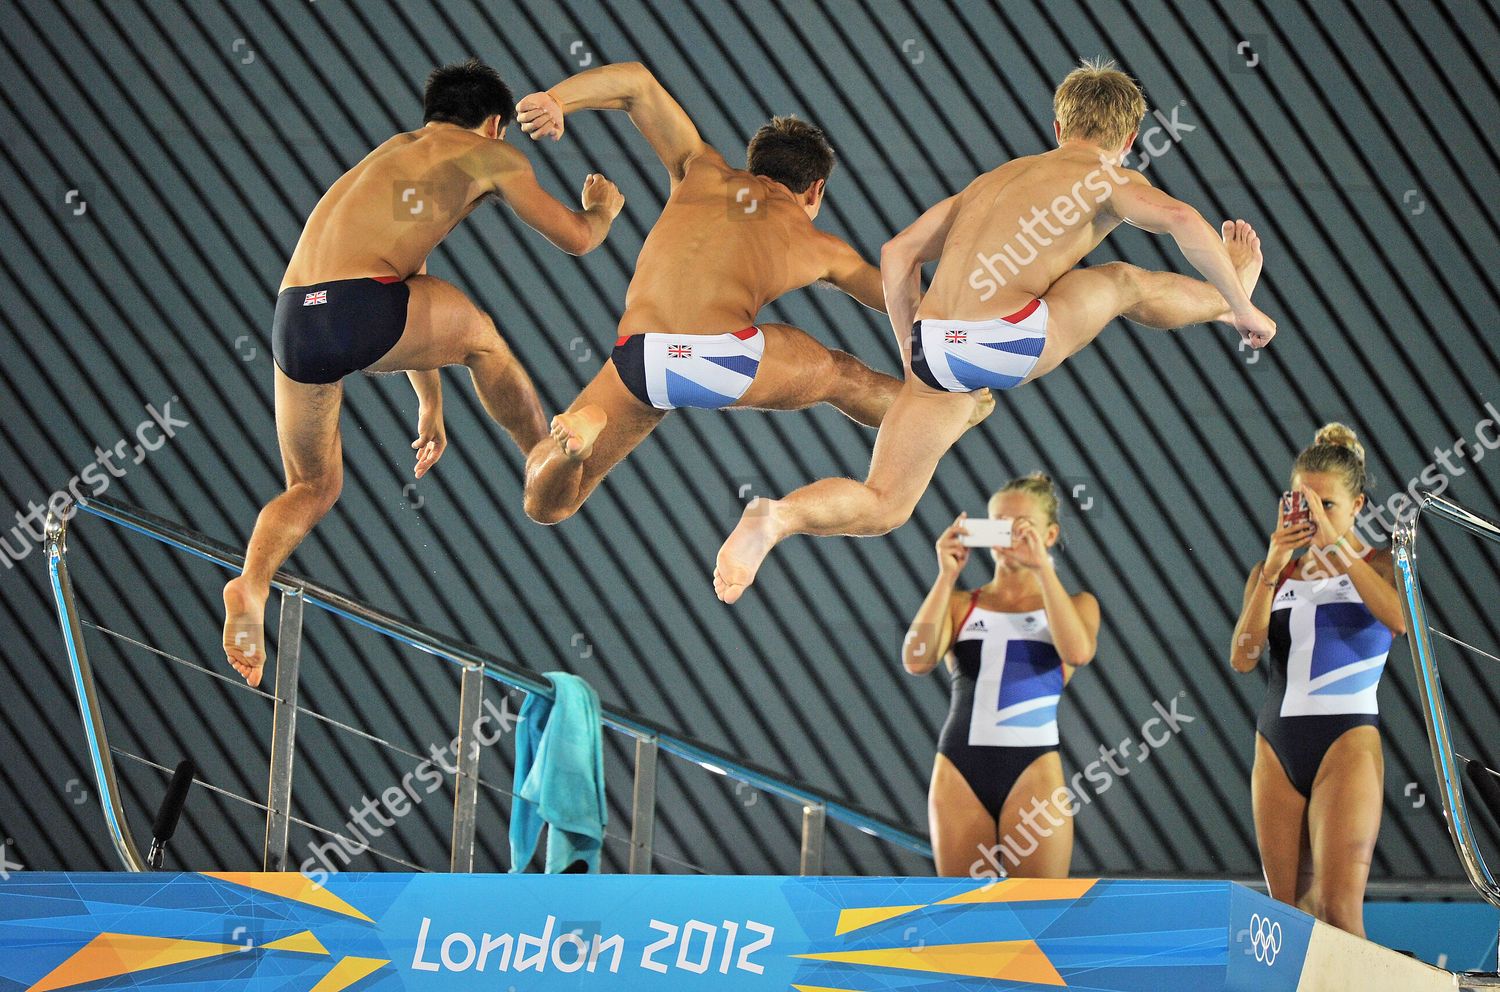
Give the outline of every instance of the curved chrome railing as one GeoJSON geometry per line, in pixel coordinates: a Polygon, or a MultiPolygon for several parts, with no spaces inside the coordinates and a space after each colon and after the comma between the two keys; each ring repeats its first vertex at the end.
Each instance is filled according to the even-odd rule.
{"type": "Polygon", "coordinates": [[[45,532],[49,577],[59,612],[59,618],[100,798],[112,841],[127,871],[145,871],[145,862],[132,836],[121,802],[113,761],[95,691],[92,671],[88,661],[80,619],[72,607],[74,596],[66,562],[66,530],[64,522],[49,515],[45,532]]]}
{"type": "MultiPolygon", "coordinates": [[[[461,667],[460,741],[450,870],[470,871],[473,862],[479,750],[469,745],[481,708],[485,681],[493,680],[523,691],[553,695],[550,683],[540,674],[284,571],[279,571],[271,584],[281,595],[270,777],[266,804],[267,826],[263,870],[286,870],[289,823],[303,823],[290,815],[303,608],[314,606],[461,667]]],[[[604,726],[633,738],[636,744],[629,865],[633,874],[652,871],[657,751],[664,751],[803,807],[801,873],[821,873],[826,817],[925,857],[931,857],[930,843],[893,822],[854,805],[836,801],[807,786],[792,782],[707,744],[671,733],[656,723],[616,707],[600,707],[604,726]]],[[[66,559],[66,522],[49,515],[46,548],[52,584],[90,753],[111,838],[127,871],[142,871],[145,863],[128,829],[93,679],[66,559]]],[[[79,510],[235,572],[242,568],[243,557],[228,546],[135,507],[97,497],[78,501],[79,510]]]]}
{"type": "Polygon", "coordinates": [[[1456,524],[1492,542],[1500,543],[1500,525],[1451,501],[1430,493],[1424,493],[1411,522],[1399,526],[1395,532],[1393,550],[1410,644],[1447,825],[1462,866],[1473,887],[1489,903],[1500,908],[1500,891],[1475,840],[1462,781],[1462,770],[1449,733],[1447,711],[1417,569],[1416,542],[1419,522],[1425,512],[1456,524]]]}

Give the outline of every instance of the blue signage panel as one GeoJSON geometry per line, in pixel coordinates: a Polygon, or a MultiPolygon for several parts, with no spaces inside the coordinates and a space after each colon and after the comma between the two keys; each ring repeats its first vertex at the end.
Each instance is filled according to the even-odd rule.
{"type": "Polygon", "coordinates": [[[1230,992],[1296,992],[1313,930],[1313,918],[1296,909],[1239,886],[1232,886],[1230,898],[1228,966],[1225,987],[1230,992]]]}
{"type": "Polygon", "coordinates": [[[0,988],[43,992],[80,987],[299,989],[304,990],[558,990],[847,992],[1073,988],[1125,992],[1173,988],[1218,989],[1242,969],[1261,983],[1232,988],[1295,988],[1311,928],[1309,918],[1229,883],[1089,880],[975,880],[883,878],[338,874],[319,884],[297,873],[81,874],[20,873],[0,888],[0,988]]]}

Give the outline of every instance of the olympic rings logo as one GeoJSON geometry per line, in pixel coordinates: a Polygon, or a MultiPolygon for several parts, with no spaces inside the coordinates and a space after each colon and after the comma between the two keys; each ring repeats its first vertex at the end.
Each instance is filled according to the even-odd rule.
{"type": "Polygon", "coordinates": [[[1255,958],[1259,962],[1265,963],[1268,967],[1273,965],[1282,947],[1282,929],[1280,923],[1256,913],[1250,919],[1251,943],[1255,958]]]}

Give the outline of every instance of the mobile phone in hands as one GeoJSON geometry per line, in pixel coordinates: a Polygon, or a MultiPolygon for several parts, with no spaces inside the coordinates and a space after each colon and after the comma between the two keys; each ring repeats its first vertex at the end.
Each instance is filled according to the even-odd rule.
{"type": "Polygon", "coordinates": [[[1281,509],[1284,527],[1293,527],[1310,522],[1311,518],[1310,508],[1305,495],[1301,492],[1288,491],[1282,494],[1281,509]]]}
{"type": "Polygon", "coordinates": [[[968,532],[960,537],[963,546],[973,548],[1010,548],[1013,544],[1013,518],[1000,518],[979,517],[966,520],[962,526],[968,532]]]}

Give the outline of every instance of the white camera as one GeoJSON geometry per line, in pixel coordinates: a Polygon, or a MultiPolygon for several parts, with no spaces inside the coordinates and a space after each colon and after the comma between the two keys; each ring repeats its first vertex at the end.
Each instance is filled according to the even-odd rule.
{"type": "Polygon", "coordinates": [[[1010,548],[1013,543],[1013,518],[999,518],[979,517],[964,521],[963,528],[968,532],[961,536],[961,545],[972,548],[1010,548]]]}

